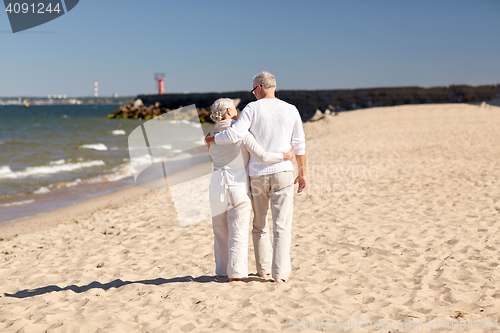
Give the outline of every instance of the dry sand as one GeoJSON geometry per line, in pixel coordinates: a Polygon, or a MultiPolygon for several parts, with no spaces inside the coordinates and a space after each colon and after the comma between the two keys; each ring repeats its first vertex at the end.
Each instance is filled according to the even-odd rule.
{"type": "MultiPolygon", "coordinates": [[[[336,331],[343,324],[342,331],[363,332],[371,331],[398,332],[493,331],[482,326],[500,321],[500,201],[500,107],[482,107],[459,104],[374,108],[344,113],[305,125],[309,171],[309,191],[296,196],[292,251],[292,274],[289,283],[279,284],[253,277],[244,282],[227,282],[214,276],[213,236],[210,221],[180,228],[168,191],[130,189],[62,210],[0,227],[0,316],[0,332],[271,332],[307,326],[311,322],[324,321],[325,331],[336,331]],[[455,317],[467,322],[467,328],[446,329],[455,317]],[[359,319],[384,327],[351,326],[359,319]]],[[[250,247],[250,271],[255,273],[253,251],[250,247]]]]}

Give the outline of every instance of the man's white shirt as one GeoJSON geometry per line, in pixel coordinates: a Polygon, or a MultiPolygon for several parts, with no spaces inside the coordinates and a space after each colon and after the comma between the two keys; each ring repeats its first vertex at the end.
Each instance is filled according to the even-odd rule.
{"type": "MultiPolygon", "coordinates": [[[[293,148],[295,155],[304,155],[306,146],[305,143],[305,136],[300,115],[296,107],[279,99],[271,99],[265,98],[250,103],[244,108],[238,120],[231,127],[224,131],[215,135],[214,139],[216,144],[221,145],[239,142],[246,136],[247,132],[252,133],[257,141],[266,152],[284,153],[293,148]]],[[[290,161],[284,161],[273,164],[262,164],[251,155],[248,167],[250,176],[254,176],[272,174],[285,171],[293,171],[293,163],[290,161]]]]}

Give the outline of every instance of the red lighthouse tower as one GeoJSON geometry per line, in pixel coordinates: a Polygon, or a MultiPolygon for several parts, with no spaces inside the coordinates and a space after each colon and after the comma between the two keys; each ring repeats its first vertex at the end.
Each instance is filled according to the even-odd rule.
{"type": "Polygon", "coordinates": [[[164,83],[165,77],[164,73],[156,73],[155,75],[155,79],[157,82],[157,83],[159,94],[164,94],[164,83]]]}

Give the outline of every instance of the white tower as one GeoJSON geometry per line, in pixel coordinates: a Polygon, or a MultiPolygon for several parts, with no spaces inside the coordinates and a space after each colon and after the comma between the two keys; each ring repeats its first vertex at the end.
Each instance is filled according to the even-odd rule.
{"type": "Polygon", "coordinates": [[[95,80],[94,85],[94,97],[98,97],[98,82],[99,81],[95,80]]]}

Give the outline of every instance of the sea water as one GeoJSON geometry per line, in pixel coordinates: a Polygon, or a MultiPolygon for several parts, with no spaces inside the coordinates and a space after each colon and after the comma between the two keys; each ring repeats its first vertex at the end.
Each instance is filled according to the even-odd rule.
{"type": "MultiPolygon", "coordinates": [[[[107,115],[117,109],[119,105],[46,105],[42,106],[0,106],[0,213],[0,222],[4,222],[54,209],[94,196],[106,193],[116,189],[134,185],[129,159],[128,135],[145,121],[133,119],[108,119],[107,115]]],[[[201,125],[197,122],[182,120],[173,120],[168,132],[165,136],[165,143],[155,149],[161,149],[174,154],[182,151],[187,138],[179,139],[187,128],[201,125]]],[[[188,138],[201,145],[199,137],[188,138]]],[[[189,154],[182,154],[183,158],[190,158],[189,154]]]]}

